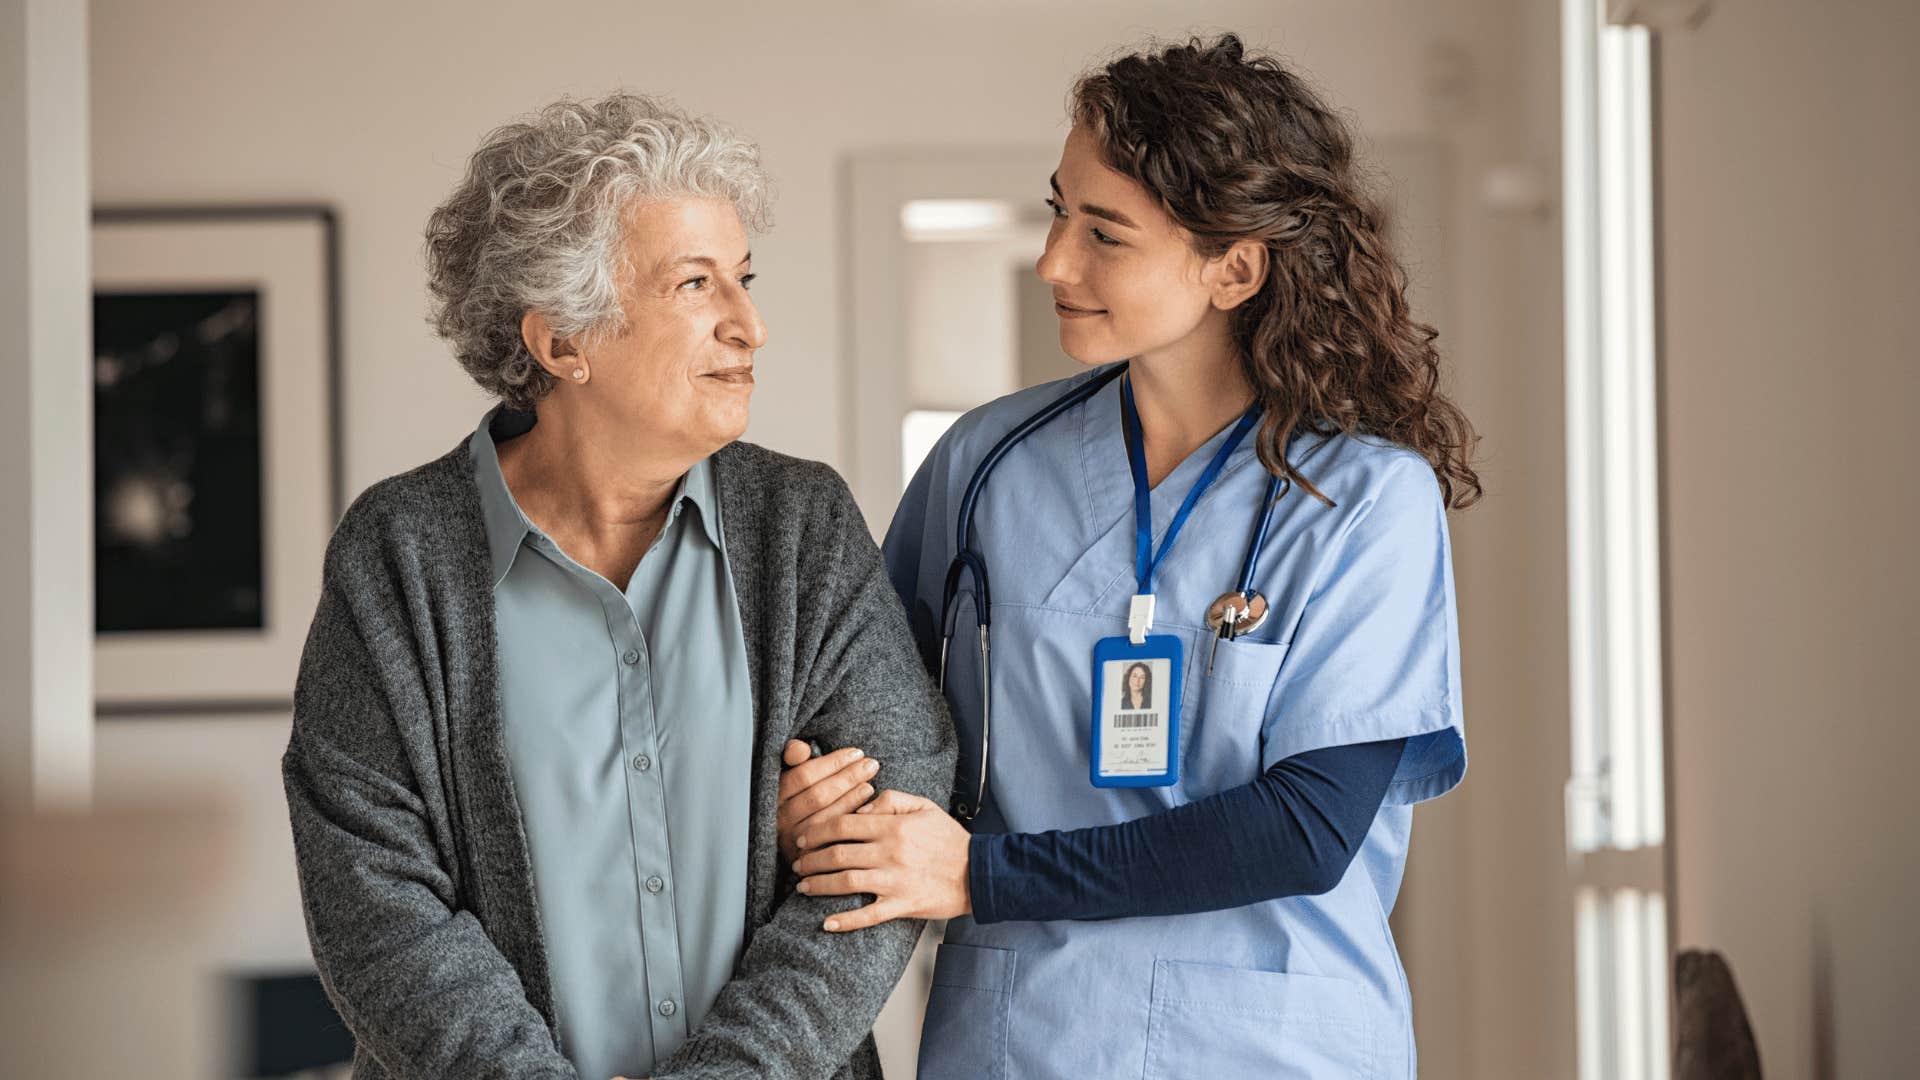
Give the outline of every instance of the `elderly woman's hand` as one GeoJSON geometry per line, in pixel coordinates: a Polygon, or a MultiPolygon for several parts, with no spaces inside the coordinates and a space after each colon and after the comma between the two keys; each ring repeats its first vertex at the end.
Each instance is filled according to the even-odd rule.
{"type": "Polygon", "coordinates": [[[809,743],[791,740],[785,746],[782,759],[787,766],[779,783],[776,822],[779,852],[791,866],[801,855],[795,841],[801,832],[858,809],[876,794],[870,782],[879,769],[879,762],[866,757],[860,748],[846,747],[812,759],[809,743]]]}
{"type": "Polygon", "coordinates": [[[802,878],[798,890],[809,895],[873,894],[877,899],[860,909],[828,918],[823,925],[827,931],[846,932],[901,918],[946,919],[972,912],[968,881],[970,832],[940,806],[922,797],[890,790],[856,813],[836,816],[801,832],[797,845],[806,852],[793,865],[802,878]]]}

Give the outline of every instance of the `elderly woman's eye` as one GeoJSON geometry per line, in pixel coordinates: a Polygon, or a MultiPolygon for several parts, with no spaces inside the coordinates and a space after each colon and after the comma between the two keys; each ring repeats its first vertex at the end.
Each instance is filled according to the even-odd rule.
{"type": "Polygon", "coordinates": [[[705,287],[708,279],[704,275],[689,279],[681,283],[678,287],[683,290],[694,291],[705,287]]]}
{"type": "Polygon", "coordinates": [[[739,280],[739,284],[743,289],[750,290],[753,282],[757,279],[757,274],[750,273],[742,276],[739,280]]]}
{"type": "Polygon", "coordinates": [[[1061,203],[1050,197],[1043,200],[1053,217],[1058,218],[1065,216],[1065,209],[1061,203]]]}

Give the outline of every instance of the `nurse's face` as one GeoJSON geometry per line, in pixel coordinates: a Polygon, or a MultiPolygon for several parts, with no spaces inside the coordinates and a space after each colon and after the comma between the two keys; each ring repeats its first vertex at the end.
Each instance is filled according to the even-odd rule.
{"type": "Polygon", "coordinates": [[[1145,672],[1139,668],[1135,668],[1130,672],[1129,681],[1129,688],[1136,694],[1144,688],[1145,680],[1145,672]]]}
{"type": "Polygon", "coordinates": [[[1103,164],[1092,136],[1077,126],[1067,138],[1048,202],[1054,213],[1044,252],[1036,264],[1036,273],[1052,287],[1062,350],[1081,363],[1095,365],[1174,350],[1204,328],[1217,334],[1227,314],[1215,307],[1215,264],[1192,249],[1188,235],[1141,185],[1103,164]]]}

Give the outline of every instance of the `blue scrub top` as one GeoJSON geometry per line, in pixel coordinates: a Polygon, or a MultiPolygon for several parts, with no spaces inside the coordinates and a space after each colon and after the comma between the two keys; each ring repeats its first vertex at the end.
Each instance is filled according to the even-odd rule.
{"type": "MultiPolygon", "coordinates": [[[[965,1077],[1413,1077],[1415,1062],[1408,990],[1387,922],[1402,877],[1413,803],[1448,792],[1465,773],[1454,593],[1444,503],[1433,471],[1418,454],[1369,437],[1311,434],[1295,438],[1289,457],[1336,505],[1293,491],[1280,501],[1254,577],[1272,612],[1259,631],[1221,645],[1209,675],[1207,605],[1234,584],[1267,480],[1249,440],[1234,452],[1156,574],[1156,633],[1178,635],[1186,646],[1179,784],[1160,788],[1095,788],[1088,779],[1092,650],[1098,638],[1125,635],[1129,601],[1136,588],[1133,501],[1116,381],[1025,440],[1002,460],[978,500],[975,545],[989,565],[992,605],[993,722],[988,794],[975,831],[1036,832],[1124,822],[1251,782],[1274,762],[1312,749],[1404,737],[1409,740],[1384,805],[1346,876],[1332,892],[1191,915],[1088,922],[949,923],[927,1009],[919,1066],[923,1080],[965,1077]]],[[[1001,435],[1091,373],[1008,396],[966,414],[940,442],[914,478],[889,530],[884,555],[925,657],[938,657],[942,592],[961,496],[977,464],[1001,435]]],[[[971,798],[980,754],[980,678],[970,581],[961,596],[945,691],[960,738],[962,797],[971,798]]],[[[1193,453],[1151,492],[1156,543],[1226,431],[1193,453]]]]}

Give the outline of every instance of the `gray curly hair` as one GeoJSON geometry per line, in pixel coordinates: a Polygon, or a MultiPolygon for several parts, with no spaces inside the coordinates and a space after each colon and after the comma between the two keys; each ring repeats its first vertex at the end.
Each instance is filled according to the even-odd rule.
{"type": "Polygon", "coordinates": [[[760,164],[758,147],[715,121],[690,116],[664,101],[621,91],[596,101],[560,100],[529,119],[494,130],[472,155],[462,182],[429,218],[425,244],[434,331],[450,343],[459,362],[484,390],[516,409],[530,409],[552,389],[554,380],[535,360],[522,342],[521,323],[527,311],[541,311],[557,336],[591,339],[624,330],[619,292],[631,269],[624,258],[624,214],[636,201],[681,196],[730,200],[748,231],[761,232],[770,224],[771,184],[760,164]]]}

